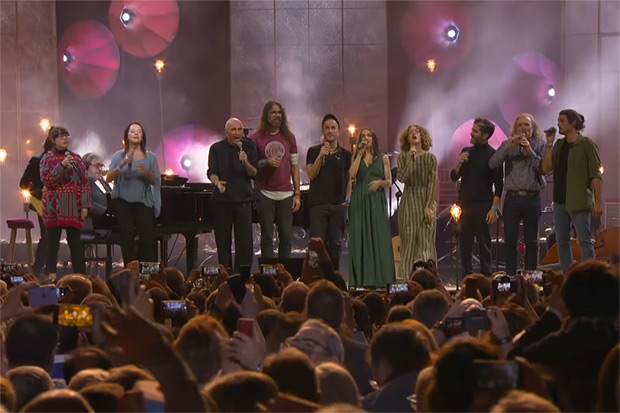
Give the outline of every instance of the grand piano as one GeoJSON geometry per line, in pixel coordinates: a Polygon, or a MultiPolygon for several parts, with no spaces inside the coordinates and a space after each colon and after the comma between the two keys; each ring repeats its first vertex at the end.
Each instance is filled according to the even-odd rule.
{"type": "MultiPolygon", "coordinates": [[[[180,181],[170,180],[163,177],[161,191],[162,205],[160,215],[156,221],[156,227],[155,232],[160,242],[160,256],[165,265],[167,265],[168,239],[171,234],[182,234],[185,240],[185,245],[187,272],[196,267],[197,263],[198,247],[197,238],[199,234],[210,232],[213,228],[212,223],[213,222],[210,203],[214,187],[211,183],[184,183],[180,181]]],[[[301,190],[302,206],[293,217],[293,226],[300,226],[309,229],[309,213],[304,207],[307,203],[308,190],[301,190]]],[[[253,223],[258,223],[258,214],[254,202],[252,210],[252,217],[253,223]]]]}

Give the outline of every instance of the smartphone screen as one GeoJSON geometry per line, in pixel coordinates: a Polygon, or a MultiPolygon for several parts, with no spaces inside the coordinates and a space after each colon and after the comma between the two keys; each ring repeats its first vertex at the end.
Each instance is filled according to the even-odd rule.
{"type": "Polygon", "coordinates": [[[520,383],[520,369],[518,363],[514,361],[496,360],[474,360],[474,366],[476,374],[476,384],[479,389],[507,389],[518,388],[520,383]]]}
{"type": "Polygon", "coordinates": [[[211,266],[204,266],[202,269],[202,274],[205,275],[217,275],[219,274],[219,270],[218,266],[213,266],[209,265],[211,266]]]}
{"type": "Polygon", "coordinates": [[[13,286],[18,285],[24,282],[24,277],[22,276],[21,276],[14,275],[10,276],[10,281],[13,286]]]}
{"type": "Polygon", "coordinates": [[[240,274],[234,274],[229,276],[226,280],[233,296],[238,303],[242,302],[245,296],[247,289],[245,284],[240,274]]]}
{"type": "Polygon", "coordinates": [[[30,306],[35,307],[42,307],[55,304],[58,302],[58,298],[55,285],[48,285],[35,288],[28,290],[30,306]]]}
{"type": "Polygon", "coordinates": [[[392,283],[387,285],[388,293],[393,294],[398,292],[407,291],[408,287],[407,283],[403,282],[401,283],[392,283]]]}
{"type": "Polygon", "coordinates": [[[528,282],[536,284],[542,284],[543,282],[543,273],[542,271],[534,270],[529,270],[524,272],[524,277],[528,282]]]}
{"type": "Polygon", "coordinates": [[[140,262],[139,271],[140,274],[155,274],[160,272],[160,263],[158,262],[140,262]]]}
{"type": "Polygon", "coordinates": [[[79,327],[91,327],[93,324],[93,316],[89,306],[81,305],[77,305],[61,304],[56,307],[54,314],[54,323],[60,326],[79,327]]]}
{"type": "Polygon", "coordinates": [[[277,265],[265,264],[261,264],[260,269],[261,269],[261,273],[267,275],[275,275],[277,270],[277,265]]]}
{"type": "Polygon", "coordinates": [[[184,300],[163,300],[161,304],[162,315],[166,318],[171,318],[176,316],[180,316],[185,314],[187,310],[187,302],[184,300]]]}
{"type": "Polygon", "coordinates": [[[9,274],[17,272],[17,264],[11,263],[6,263],[2,264],[2,273],[7,273],[9,274]]]}

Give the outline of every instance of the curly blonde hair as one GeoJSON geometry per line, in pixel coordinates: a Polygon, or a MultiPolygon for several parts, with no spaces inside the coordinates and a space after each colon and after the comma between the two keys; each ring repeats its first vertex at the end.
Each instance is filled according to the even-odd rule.
{"type": "Polygon", "coordinates": [[[522,113],[517,116],[511,127],[509,134],[510,138],[516,134],[516,128],[517,122],[520,117],[527,117],[530,122],[532,126],[532,133],[531,140],[538,139],[542,139],[543,137],[539,126],[532,114],[526,113],[522,113]]]}
{"type": "Polygon", "coordinates": [[[424,151],[429,151],[432,146],[432,138],[428,130],[422,126],[415,124],[410,125],[400,134],[399,139],[400,147],[402,151],[410,151],[410,145],[408,139],[409,133],[412,128],[416,128],[420,131],[421,137],[421,146],[424,151]]]}

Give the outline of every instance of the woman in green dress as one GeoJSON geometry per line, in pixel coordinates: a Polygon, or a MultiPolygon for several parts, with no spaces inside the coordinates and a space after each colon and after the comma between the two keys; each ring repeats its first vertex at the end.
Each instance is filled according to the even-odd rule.
{"type": "Polygon", "coordinates": [[[385,188],[391,187],[391,173],[388,157],[379,152],[376,134],[368,128],[362,128],[358,138],[357,151],[353,159],[349,172],[355,183],[352,195],[349,216],[349,228],[350,232],[349,247],[350,258],[349,271],[349,286],[380,287],[385,287],[387,283],[393,282],[395,277],[394,262],[385,193],[385,188]]]}
{"type": "Polygon", "coordinates": [[[398,212],[398,225],[401,244],[400,252],[401,260],[397,279],[408,279],[413,269],[413,264],[418,260],[426,261],[430,259],[437,260],[435,243],[436,225],[437,158],[429,152],[432,145],[432,139],[429,132],[424,127],[417,125],[410,125],[399,137],[401,152],[398,158],[397,169],[397,179],[405,184],[398,212]]]}

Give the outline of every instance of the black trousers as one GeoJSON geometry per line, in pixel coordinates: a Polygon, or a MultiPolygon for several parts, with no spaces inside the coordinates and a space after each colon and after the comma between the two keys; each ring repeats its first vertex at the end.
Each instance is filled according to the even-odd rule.
{"type": "Polygon", "coordinates": [[[475,237],[478,244],[480,256],[480,272],[488,276],[491,276],[491,240],[489,227],[486,221],[486,216],[492,205],[492,201],[464,201],[460,204],[462,212],[460,219],[459,244],[461,258],[462,274],[466,275],[473,272],[472,263],[472,250],[475,237]]]}
{"type": "Polygon", "coordinates": [[[321,237],[325,243],[327,251],[329,255],[335,270],[339,270],[340,259],[342,248],[342,239],[345,227],[346,211],[346,206],[342,205],[318,205],[310,208],[310,237],[321,237]]]}
{"type": "Polygon", "coordinates": [[[509,275],[516,275],[517,265],[517,246],[519,223],[523,220],[523,231],[525,246],[525,270],[533,270],[537,268],[538,260],[538,228],[541,211],[541,200],[540,196],[530,195],[520,196],[522,195],[507,194],[504,202],[503,215],[505,241],[506,273],[509,275]]]}
{"type": "Polygon", "coordinates": [[[33,266],[33,273],[38,277],[40,272],[43,270],[46,275],[48,272],[46,267],[48,248],[48,238],[47,229],[45,225],[41,216],[37,214],[40,232],[40,239],[37,245],[35,253],[35,258],[33,266]]]}
{"type": "Polygon", "coordinates": [[[62,230],[65,229],[67,241],[69,245],[73,272],[76,273],[85,274],[85,264],[84,247],[81,241],[81,231],[76,228],[70,227],[65,227],[53,226],[47,228],[48,246],[47,253],[46,272],[56,274],[57,272],[57,266],[59,246],[62,230]]]}
{"type": "Polygon", "coordinates": [[[228,203],[215,201],[211,203],[213,216],[215,237],[219,264],[229,269],[233,269],[235,273],[239,271],[239,265],[252,265],[254,252],[253,247],[252,206],[251,201],[240,203],[228,203]],[[235,247],[235,260],[233,268],[232,250],[232,233],[234,229],[235,247]]]}
{"type": "Polygon", "coordinates": [[[154,240],[154,212],[153,208],[148,207],[141,203],[131,203],[119,198],[113,199],[114,212],[120,226],[121,244],[123,259],[125,266],[130,262],[135,260],[152,262],[157,260],[157,255],[154,240]],[[138,236],[138,250],[136,251],[136,246],[135,239],[136,231],[138,236]]]}
{"type": "Polygon", "coordinates": [[[292,205],[293,197],[291,196],[279,201],[272,200],[258,191],[256,196],[261,232],[261,257],[274,257],[273,243],[274,239],[274,220],[277,227],[279,239],[278,258],[289,258],[291,254],[292,242],[292,230],[293,218],[292,205]]]}

